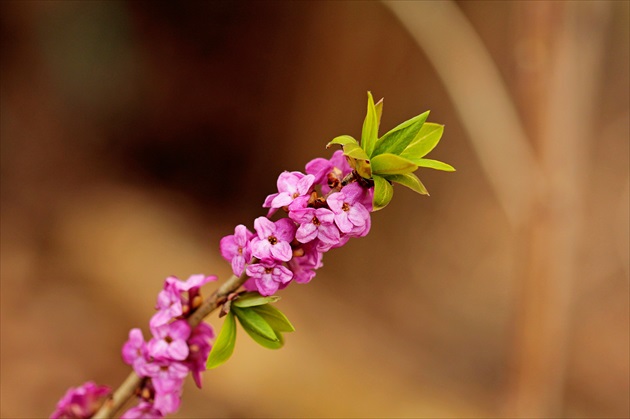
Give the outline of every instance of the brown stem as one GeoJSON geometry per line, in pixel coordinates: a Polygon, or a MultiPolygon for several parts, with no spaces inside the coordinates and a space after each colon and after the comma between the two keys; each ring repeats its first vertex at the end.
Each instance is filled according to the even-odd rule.
{"type": "MultiPolygon", "coordinates": [[[[249,278],[244,272],[240,277],[234,275],[227,280],[212,294],[189,316],[187,320],[189,325],[193,328],[200,324],[206,316],[207,316],[220,306],[225,300],[226,296],[235,291],[249,278]]],[[[93,419],[111,418],[120,410],[135,393],[142,383],[143,379],[133,370],[125,380],[113,394],[111,398],[107,400],[99,410],[93,417],[93,419]]]]}

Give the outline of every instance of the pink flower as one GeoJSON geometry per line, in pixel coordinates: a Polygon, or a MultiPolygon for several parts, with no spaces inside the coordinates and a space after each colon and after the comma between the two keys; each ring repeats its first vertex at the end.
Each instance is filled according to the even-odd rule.
{"type": "Polygon", "coordinates": [[[285,267],[277,264],[273,259],[263,259],[259,263],[250,265],[246,268],[246,273],[253,279],[259,293],[264,296],[268,296],[271,295],[277,291],[281,285],[286,284],[291,281],[293,275],[291,271],[285,267]]]}
{"type": "Polygon", "coordinates": [[[322,186],[322,194],[326,194],[330,191],[329,182],[340,182],[345,176],[349,174],[352,170],[345,157],[342,150],[337,150],[329,160],[318,158],[312,160],[305,166],[306,173],[314,175],[315,179],[315,183],[322,186]]]}
{"type": "Polygon", "coordinates": [[[332,193],[327,199],[328,206],[334,214],[334,220],[341,232],[351,235],[353,237],[359,237],[364,236],[369,232],[370,226],[370,215],[368,210],[361,202],[365,200],[365,189],[355,182],[345,186],[340,192],[332,193]]]}
{"type": "Polygon", "coordinates": [[[136,367],[146,362],[147,356],[147,349],[145,340],[144,340],[142,331],[139,328],[135,328],[129,331],[129,338],[122,348],[122,356],[125,363],[133,366],[135,370],[136,367]]]}
{"type": "Polygon", "coordinates": [[[165,416],[169,414],[177,412],[180,406],[181,402],[181,396],[183,389],[183,381],[179,383],[178,387],[171,391],[167,391],[163,392],[156,389],[154,399],[153,405],[155,409],[165,416]]]}
{"type": "Polygon", "coordinates": [[[154,407],[152,403],[143,400],[136,406],[129,409],[121,415],[121,419],[145,419],[162,418],[163,414],[158,410],[154,407]]]}
{"type": "Polygon", "coordinates": [[[323,266],[322,262],[323,254],[317,250],[316,246],[312,245],[313,241],[301,247],[304,254],[300,256],[294,256],[288,263],[289,268],[293,273],[293,280],[298,283],[309,283],[315,275],[315,270],[323,266]]]}
{"type": "Polygon", "coordinates": [[[70,388],[58,403],[55,410],[50,417],[51,419],[64,418],[90,418],[100,408],[103,403],[105,398],[111,394],[111,389],[106,386],[100,386],[89,380],[81,386],[74,388],[70,388]]]}
{"type": "Polygon", "coordinates": [[[296,239],[302,243],[307,243],[315,239],[319,239],[323,246],[322,247],[328,249],[338,243],[340,238],[339,230],[334,222],[334,214],[331,210],[324,208],[308,208],[301,210],[291,212],[292,219],[300,224],[296,234],[296,239]]]}
{"type": "Polygon", "coordinates": [[[295,232],[295,225],[290,219],[284,218],[279,220],[274,223],[265,217],[259,217],[253,222],[258,236],[253,238],[251,244],[253,256],[259,259],[274,259],[280,261],[289,261],[292,256],[292,251],[290,243],[294,238],[295,232]]]}
{"type": "Polygon", "coordinates": [[[292,172],[284,171],[278,178],[277,183],[278,193],[267,196],[263,205],[264,208],[270,208],[268,216],[272,215],[277,209],[287,206],[293,202],[293,200],[301,196],[308,195],[314,182],[315,178],[313,175],[305,175],[299,171],[292,172]]]}
{"type": "Polygon", "coordinates": [[[221,256],[231,263],[233,274],[237,276],[242,275],[246,264],[250,262],[252,257],[250,243],[251,239],[255,236],[243,225],[236,226],[234,235],[225,236],[221,239],[220,244],[221,256]]]}
{"type": "Polygon", "coordinates": [[[172,275],[165,280],[164,289],[159,293],[156,307],[159,311],[150,319],[150,327],[153,329],[165,324],[178,317],[187,315],[192,309],[196,299],[200,294],[199,288],[208,282],[217,280],[217,276],[206,276],[202,274],[191,275],[186,281],[182,281],[172,275]]]}
{"type": "Polygon", "coordinates": [[[215,336],[214,332],[211,326],[206,323],[202,322],[194,329],[188,341],[189,355],[186,360],[186,364],[191,371],[192,375],[197,387],[202,388],[201,373],[206,370],[206,362],[212,347],[212,341],[215,336]]]}
{"type": "Polygon", "coordinates": [[[185,320],[177,320],[177,321],[164,325],[158,327],[153,330],[154,338],[150,340],[147,346],[149,356],[155,359],[174,360],[181,361],[186,359],[189,354],[189,349],[186,341],[189,337],[191,333],[191,328],[185,320]]]}

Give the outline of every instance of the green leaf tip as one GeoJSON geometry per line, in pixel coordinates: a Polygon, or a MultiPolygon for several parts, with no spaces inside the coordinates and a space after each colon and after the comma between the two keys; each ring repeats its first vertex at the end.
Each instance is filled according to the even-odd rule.
{"type": "Polygon", "coordinates": [[[213,369],[225,363],[232,355],[235,346],[236,338],[236,323],[234,318],[234,314],[230,311],[226,316],[222,327],[209,355],[206,365],[206,369],[213,369]]]}
{"type": "Polygon", "coordinates": [[[240,323],[244,328],[248,328],[262,337],[274,341],[278,340],[274,331],[264,318],[257,313],[254,309],[254,307],[249,307],[243,308],[233,307],[233,311],[240,323]]]}
{"type": "Polygon", "coordinates": [[[380,154],[374,157],[371,161],[372,170],[373,174],[381,175],[390,174],[403,174],[410,173],[416,170],[418,166],[412,162],[404,158],[394,154],[388,153],[380,154]]]}
{"type": "Polygon", "coordinates": [[[399,155],[406,149],[409,144],[413,142],[426,120],[429,114],[429,110],[400,124],[381,137],[377,142],[372,154],[369,155],[373,157],[380,154],[389,153],[399,155]]]}
{"type": "MultiPolygon", "coordinates": [[[[371,155],[378,137],[379,116],[371,92],[367,91],[368,99],[367,111],[362,130],[361,141],[361,145],[367,155],[371,155]]],[[[381,111],[382,113],[382,105],[380,105],[381,111]]]]}
{"type": "Polygon", "coordinates": [[[295,331],[293,326],[282,312],[268,303],[265,304],[255,305],[244,307],[233,307],[234,314],[245,331],[255,342],[268,349],[280,349],[284,344],[282,333],[295,331]]]}
{"type": "Polygon", "coordinates": [[[281,299],[279,296],[263,296],[256,292],[245,292],[247,293],[240,294],[239,297],[232,302],[233,306],[244,308],[245,307],[249,307],[258,306],[270,303],[274,303],[281,299]]]}

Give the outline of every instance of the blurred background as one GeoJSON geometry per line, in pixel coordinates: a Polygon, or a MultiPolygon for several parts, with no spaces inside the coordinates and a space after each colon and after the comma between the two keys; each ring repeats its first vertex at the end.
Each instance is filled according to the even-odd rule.
{"type": "MultiPolygon", "coordinates": [[[[1,9],[1,417],[47,417],[67,388],[91,380],[117,388],[130,371],[119,356],[130,327],[146,327],[165,276],[203,273],[229,277],[229,265],[221,260],[217,243],[240,222],[251,227],[281,170],[301,170],[311,158],[332,155],[323,146],[337,134],[360,135],[368,89],[385,100],[381,134],[406,119],[430,108],[430,120],[447,125],[442,142],[430,156],[456,166],[455,174],[419,170],[431,198],[398,188],[391,206],[373,216],[372,234],[326,255],[323,268],[309,285],[290,285],[279,304],[297,328],[281,351],[264,350],[242,334],[231,362],[205,374],[202,392],[188,382],[178,417],[480,417],[629,417],[629,2],[609,2],[108,2],[2,1],[1,9]]],[[[217,329],[222,322],[214,315],[209,320],[217,329]]]]}

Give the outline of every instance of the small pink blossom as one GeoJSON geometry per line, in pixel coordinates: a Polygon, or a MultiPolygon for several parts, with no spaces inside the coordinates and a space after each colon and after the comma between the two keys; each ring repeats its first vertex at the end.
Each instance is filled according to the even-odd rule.
{"type": "Polygon", "coordinates": [[[191,328],[185,320],[177,320],[177,321],[164,325],[158,327],[153,330],[154,338],[150,340],[147,346],[149,356],[155,359],[174,360],[181,361],[186,359],[189,354],[189,349],[186,341],[189,337],[191,333],[191,328]]]}
{"type": "Polygon", "coordinates": [[[199,296],[201,286],[209,282],[217,280],[217,276],[206,276],[202,274],[191,275],[186,281],[182,281],[172,275],[165,280],[164,289],[159,293],[156,307],[159,311],[150,319],[150,327],[153,329],[168,323],[173,319],[188,314],[191,310],[191,306],[195,300],[195,297],[199,296]]]}
{"type": "Polygon", "coordinates": [[[135,328],[129,331],[129,338],[122,347],[122,355],[124,362],[136,368],[136,365],[146,362],[147,352],[146,342],[145,342],[142,331],[138,328],[135,328]]]}
{"type": "Polygon", "coordinates": [[[254,235],[243,225],[237,225],[235,229],[234,235],[231,235],[223,237],[220,242],[220,249],[222,257],[231,263],[233,273],[237,276],[242,275],[246,264],[250,262],[252,257],[250,242],[254,235]]]}
{"type": "Polygon", "coordinates": [[[316,158],[307,163],[305,168],[306,173],[311,174],[315,177],[315,183],[320,184],[326,184],[328,181],[328,175],[332,173],[337,178],[340,180],[345,176],[351,172],[351,168],[347,161],[347,159],[343,154],[343,150],[336,150],[330,159],[316,158]]]}
{"type": "Polygon", "coordinates": [[[292,256],[292,251],[290,243],[294,238],[295,234],[295,225],[290,219],[284,218],[279,220],[274,223],[265,217],[259,217],[253,222],[258,236],[253,238],[251,243],[252,253],[257,259],[274,259],[280,261],[289,261],[292,256]]]}
{"type": "Polygon", "coordinates": [[[264,259],[258,263],[250,265],[245,269],[247,273],[254,282],[259,293],[264,296],[268,296],[271,295],[277,291],[281,285],[286,284],[291,281],[293,274],[290,270],[283,266],[277,264],[273,259],[264,259]]]}
{"type": "Polygon", "coordinates": [[[186,364],[190,370],[197,387],[202,388],[201,373],[206,370],[206,362],[212,347],[212,341],[215,336],[214,332],[211,326],[206,323],[202,322],[194,329],[188,341],[189,355],[186,360],[186,364]]]}
{"type": "Polygon", "coordinates": [[[369,232],[370,226],[370,215],[368,209],[361,203],[364,199],[365,194],[364,189],[357,183],[355,182],[345,186],[340,192],[332,193],[327,199],[328,206],[334,214],[334,220],[340,231],[355,237],[365,236],[369,232]]]}
{"type": "Polygon", "coordinates": [[[277,209],[287,206],[292,203],[294,199],[303,196],[308,195],[315,180],[314,175],[304,175],[303,173],[295,171],[293,172],[284,171],[278,178],[277,183],[278,193],[267,196],[263,205],[264,208],[270,208],[268,216],[272,215],[277,209]]]}
{"type": "Polygon", "coordinates": [[[329,181],[339,182],[352,171],[342,150],[339,150],[334,153],[330,160],[328,160],[321,158],[317,158],[310,161],[305,168],[306,173],[314,175],[315,179],[315,183],[321,185],[323,194],[330,192],[329,181]]]}
{"type": "Polygon", "coordinates": [[[78,387],[74,388],[70,388],[58,403],[55,410],[50,417],[51,419],[70,418],[90,418],[100,408],[103,403],[105,398],[111,394],[111,389],[107,386],[100,386],[91,381],[89,381],[78,387]]]}
{"type": "Polygon", "coordinates": [[[183,379],[187,376],[189,369],[184,363],[170,360],[154,360],[145,364],[143,370],[138,374],[144,377],[150,377],[155,391],[163,393],[175,391],[183,385],[183,379]]]}
{"type": "Polygon", "coordinates": [[[292,219],[300,224],[296,234],[296,239],[303,244],[317,239],[326,247],[330,248],[338,243],[340,238],[339,230],[334,222],[334,214],[330,209],[322,208],[315,209],[313,208],[307,208],[302,210],[291,212],[292,219]]]}
{"type": "Polygon", "coordinates": [[[121,419],[152,419],[154,418],[158,419],[163,417],[163,414],[157,409],[154,406],[151,402],[145,401],[143,400],[136,406],[129,409],[121,415],[121,419]]]}
{"type": "Polygon", "coordinates": [[[322,263],[323,253],[316,250],[316,246],[312,245],[313,242],[303,245],[302,247],[303,255],[299,256],[294,256],[288,263],[289,268],[293,273],[293,280],[298,283],[304,284],[310,282],[316,274],[315,270],[324,265],[322,263]]]}
{"type": "Polygon", "coordinates": [[[156,389],[153,404],[154,408],[158,411],[164,416],[173,413],[177,412],[180,406],[181,402],[181,396],[183,389],[183,381],[177,384],[179,385],[174,390],[162,392],[157,390],[157,386],[156,389]]]}

